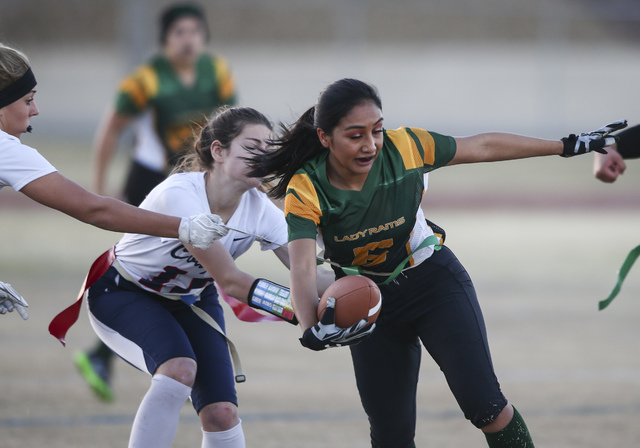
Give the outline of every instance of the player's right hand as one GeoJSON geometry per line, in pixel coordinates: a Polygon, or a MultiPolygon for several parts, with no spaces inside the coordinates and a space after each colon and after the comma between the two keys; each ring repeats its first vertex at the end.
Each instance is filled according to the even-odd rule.
{"type": "Polygon", "coordinates": [[[27,320],[29,316],[25,308],[29,306],[22,296],[13,289],[9,283],[0,282],[0,314],[5,314],[8,312],[12,312],[15,308],[23,319],[23,320],[27,320]]]}
{"type": "Polygon", "coordinates": [[[368,319],[363,319],[347,329],[340,328],[335,325],[335,298],[329,297],[327,301],[327,306],[320,322],[306,330],[300,340],[301,344],[305,347],[315,351],[319,351],[331,347],[338,347],[356,344],[371,334],[375,328],[375,322],[368,327],[368,319]]]}
{"type": "Polygon", "coordinates": [[[184,244],[188,244],[200,249],[207,249],[212,243],[225,236],[229,232],[221,218],[215,214],[201,214],[188,217],[182,218],[179,228],[179,240],[184,244]]]}

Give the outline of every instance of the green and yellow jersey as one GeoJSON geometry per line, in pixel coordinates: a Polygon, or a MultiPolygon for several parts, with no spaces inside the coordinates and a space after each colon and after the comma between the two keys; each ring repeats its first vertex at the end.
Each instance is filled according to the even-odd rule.
{"type": "Polygon", "coordinates": [[[151,109],[155,131],[166,151],[168,159],[185,150],[192,141],[194,127],[204,124],[208,116],[217,108],[224,105],[232,105],[236,103],[235,81],[226,62],[221,58],[203,54],[196,62],[196,78],[193,85],[187,86],[181,81],[165,56],[157,55],[122,81],[116,99],[116,112],[123,115],[136,116],[151,109]]]}
{"type": "MultiPolygon", "coordinates": [[[[285,199],[285,213],[289,231],[289,241],[302,238],[315,238],[320,233],[325,251],[325,258],[344,266],[361,266],[369,271],[387,273],[392,271],[417,248],[422,241],[432,233],[424,221],[420,208],[420,204],[424,191],[423,174],[448,164],[455,154],[456,146],[454,138],[415,128],[405,128],[394,130],[385,130],[383,146],[373,164],[361,191],[343,190],[330,185],[326,173],[327,150],[307,162],[292,178],[288,186],[285,199]]],[[[410,260],[411,266],[416,260],[410,260]]]]}

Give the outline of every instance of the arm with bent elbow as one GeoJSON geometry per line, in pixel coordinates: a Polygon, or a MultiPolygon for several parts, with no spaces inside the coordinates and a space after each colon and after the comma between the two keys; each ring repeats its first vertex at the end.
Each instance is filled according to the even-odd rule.
{"type": "Polygon", "coordinates": [[[214,242],[211,246],[204,250],[186,246],[189,251],[213,278],[226,294],[237,299],[246,304],[248,304],[249,295],[253,284],[256,278],[249,274],[239,269],[232,257],[222,243],[218,242],[214,242]]]}
{"type": "Polygon", "coordinates": [[[119,138],[122,132],[132,121],[132,117],[116,113],[114,110],[110,110],[107,114],[96,135],[94,146],[94,191],[101,196],[105,194],[104,189],[107,169],[110,162],[117,147],[119,138]]]}

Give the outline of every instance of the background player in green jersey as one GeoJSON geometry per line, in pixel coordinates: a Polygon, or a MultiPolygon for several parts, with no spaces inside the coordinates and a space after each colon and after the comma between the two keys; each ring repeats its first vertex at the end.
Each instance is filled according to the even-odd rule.
{"type": "MultiPolygon", "coordinates": [[[[359,80],[343,79],[332,84],[323,91],[316,106],[308,110],[276,143],[276,149],[253,159],[253,175],[278,179],[271,195],[285,198],[285,212],[288,224],[292,299],[303,334],[300,340],[303,346],[316,350],[338,345],[350,345],[359,393],[370,423],[372,447],[413,447],[416,421],[416,394],[422,343],[440,367],[466,418],[483,431],[490,447],[534,447],[523,419],[503,395],[493,369],[484,323],[473,285],[463,266],[447,247],[436,248],[420,208],[420,200],[423,194],[423,173],[449,165],[555,155],[567,157],[599,150],[615,141],[608,133],[625,125],[620,122],[589,134],[571,135],[559,141],[544,140],[502,133],[490,133],[455,139],[417,128],[384,129],[381,101],[374,88],[359,80]],[[344,329],[337,328],[332,320],[318,322],[315,286],[316,239],[319,233],[326,257],[343,267],[355,267],[380,285],[384,304],[376,327],[367,338],[354,333],[345,341],[344,329]],[[405,269],[390,282],[391,272],[398,266],[405,269]]],[[[334,267],[337,278],[346,275],[341,267],[334,267]]]]}
{"type": "MultiPolygon", "coordinates": [[[[200,6],[192,3],[177,3],[167,7],[160,16],[160,34],[161,52],[139,67],[122,81],[116,97],[115,105],[108,113],[97,135],[95,147],[95,191],[99,194],[105,194],[105,178],[108,165],[123,131],[131,125],[135,126],[135,148],[124,190],[124,199],[131,204],[139,205],[149,192],[166,177],[183,153],[192,145],[194,130],[205,124],[209,115],[220,106],[236,104],[235,82],[225,61],[221,58],[205,53],[205,45],[209,36],[205,16],[200,6]]],[[[76,354],[76,364],[99,397],[108,401],[114,398],[109,384],[113,353],[99,340],[96,346],[89,353],[80,352],[76,354]]]]}

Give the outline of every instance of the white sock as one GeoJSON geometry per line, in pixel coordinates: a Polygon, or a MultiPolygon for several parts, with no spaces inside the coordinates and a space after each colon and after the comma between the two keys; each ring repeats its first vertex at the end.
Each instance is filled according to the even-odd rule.
{"type": "Polygon", "coordinates": [[[152,379],[150,388],[142,400],[135,417],[129,441],[129,448],[170,448],[175,437],[179,421],[180,411],[191,393],[191,388],[165,375],[155,374],[152,379]]]}
{"type": "Polygon", "coordinates": [[[203,435],[202,448],[245,448],[245,439],[241,424],[241,419],[236,426],[226,431],[212,432],[203,431],[203,435]]]}

